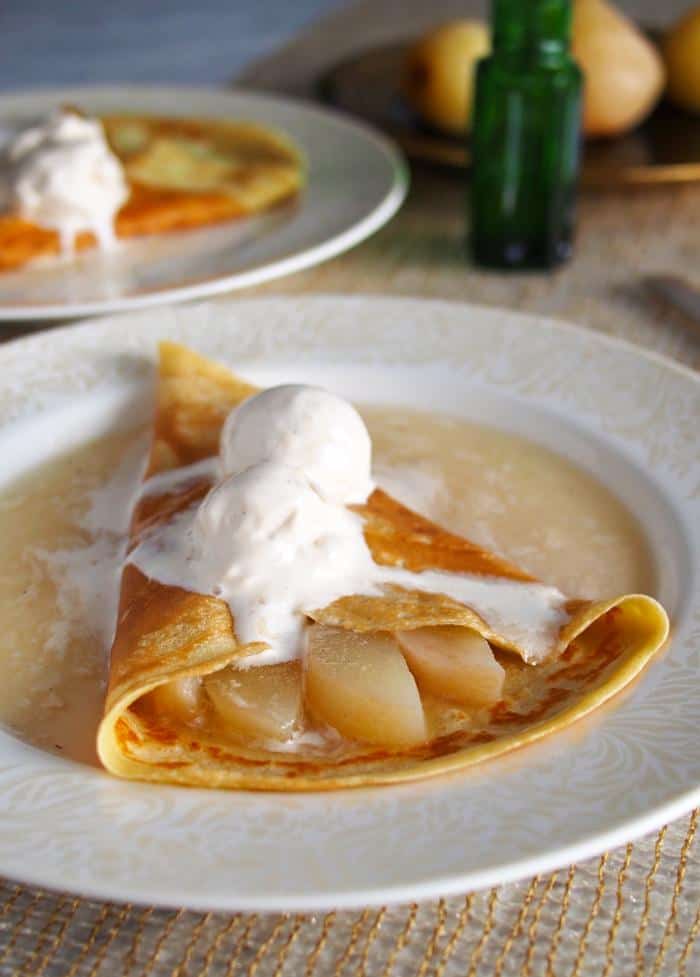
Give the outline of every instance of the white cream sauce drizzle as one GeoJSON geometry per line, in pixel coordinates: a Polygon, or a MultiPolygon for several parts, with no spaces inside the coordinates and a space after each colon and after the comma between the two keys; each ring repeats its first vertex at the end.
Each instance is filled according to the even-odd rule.
{"type": "Polygon", "coordinates": [[[213,483],[219,480],[221,473],[221,464],[218,456],[212,456],[188,465],[165,471],[152,476],[142,485],[140,493],[141,497],[149,497],[170,494],[181,491],[189,484],[202,479],[207,479],[213,483]]]}
{"type": "MultiPolygon", "coordinates": [[[[537,663],[551,651],[559,629],[566,622],[565,597],[556,587],[479,575],[455,574],[429,570],[417,573],[398,567],[376,565],[364,538],[362,518],[337,501],[327,501],[304,478],[303,472],[274,461],[274,448],[266,447],[273,460],[255,461],[244,472],[223,478],[218,458],[160,474],[147,481],[142,492],[149,496],[177,491],[199,477],[209,477],[217,483],[207,497],[146,534],[128,557],[143,573],[166,584],[220,597],[229,604],[240,642],[264,641],[269,648],[248,659],[247,665],[272,664],[300,658],[305,616],[341,597],[353,595],[379,596],[392,586],[446,595],[472,608],[495,631],[520,648],[527,661],[537,663]]],[[[371,485],[368,472],[357,472],[357,480],[371,485]]]]}

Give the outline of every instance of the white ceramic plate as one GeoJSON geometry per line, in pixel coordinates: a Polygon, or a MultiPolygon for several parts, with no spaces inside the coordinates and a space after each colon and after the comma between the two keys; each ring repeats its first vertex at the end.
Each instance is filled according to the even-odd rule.
{"type": "Polygon", "coordinates": [[[40,335],[0,348],[0,451],[4,480],[60,448],[109,428],[130,401],[147,414],[156,340],[170,336],[235,366],[256,382],[319,381],[350,397],[450,411],[524,434],[568,456],[614,489],[645,526],[657,564],[661,598],[673,619],[673,641],[634,688],[603,712],[544,742],[462,774],[396,787],[295,796],[205,791],[129,783],[36,749],[0,732],[0,875],[101,897],[212,909],[305,910],[426,898],[502,882],[578,860],[645,833],[700,801],[700,602],[698,591],[700,512],[698,445],[700,386],[697,376],[659,358],[570,326],[499,311],[434,301],[328,298],[217,303],[102,321],[40,335]]]}
{"type": "Polygon", "coordinates": [[[57,319],[121,311],[201,297],[256,284],[312,266],[347,250],[380,228],[400,207],[408,186],[408,169],[399,153],[388,140],[363,123],[352,122],[340,114],[294,100],[252,93],[194,88],[122,86],[45,91],[0,97],[0,142],[18,126],[64,104],[74,104],[92,113],[112,111],[252,120],[285,131],[304,152],[307,160],[307,185],[299,201],[254,218],[190,231],[123,242],[115,253],[87,252],[74,258],[46,259],[18,271],[0,273],[0,321],[57,319]]]}

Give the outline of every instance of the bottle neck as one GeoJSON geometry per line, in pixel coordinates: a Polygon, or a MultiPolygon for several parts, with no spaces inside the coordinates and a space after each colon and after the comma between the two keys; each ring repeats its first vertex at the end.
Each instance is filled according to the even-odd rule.
{"type": "Polygon", "coordinates": [[[546,63],[565,59],[569,53],[571,26],[571,0],[492,0],[492,44],[494,53],[546,63]]]}

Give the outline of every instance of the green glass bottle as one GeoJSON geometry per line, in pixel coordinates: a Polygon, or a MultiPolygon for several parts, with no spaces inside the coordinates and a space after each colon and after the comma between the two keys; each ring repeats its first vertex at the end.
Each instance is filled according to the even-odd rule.
{"type": "Polygon", "coordinates": [[[476,264],[500,268],[549,268],[567,259],[572,252],[575,201],[579,160],[582,76],[570,53],[571,0],[492,0],[492,53],[477,65],[472,141],[471,208],[471,249],[476,264]]]}

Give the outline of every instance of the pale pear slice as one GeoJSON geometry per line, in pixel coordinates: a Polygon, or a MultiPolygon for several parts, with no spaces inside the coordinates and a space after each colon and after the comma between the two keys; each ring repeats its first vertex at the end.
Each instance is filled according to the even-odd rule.
{"type": "Polygon", "coordinates": [[[170,718],[183,722],[190,722],[196,719],[201,713],[200,705],[201,699],[201,679],[197,677],[184,677],[171,681],[159,686],[150,693],[149,698],[151,708],[156,715],[170,718]]]}
{"type": "Polygon", "coordinates": [[[425,741],[427,737],[426,723],[418,689],[396,641],[389,633],[381,632],[360,634],[342,629],[313,625],[308,628],[304,676],[306,701],[312,713],[346,737],[362,742],[394,748],[412,746],[425,741]]]}
{"type": "Polygon", "coordinates": [[[290,739],[301,726],[303,713],[301,666],[299,662],[290,662],[274,665],[250,666],[246,668],[230,666],[205,677],[204,682],[206,691],[217,713],[230,732],[247,737],[284,741],[290,739]]]}
{"type": "Polygon", "coordinates": [[[489,707],[501,700],[505,673],[496,659],[488,642],[476,632],[468,628],[445,626],[420,628],[415,630],[398,632],[396,635],[409,667],[422,691],[469,707],[489,707]]]}

